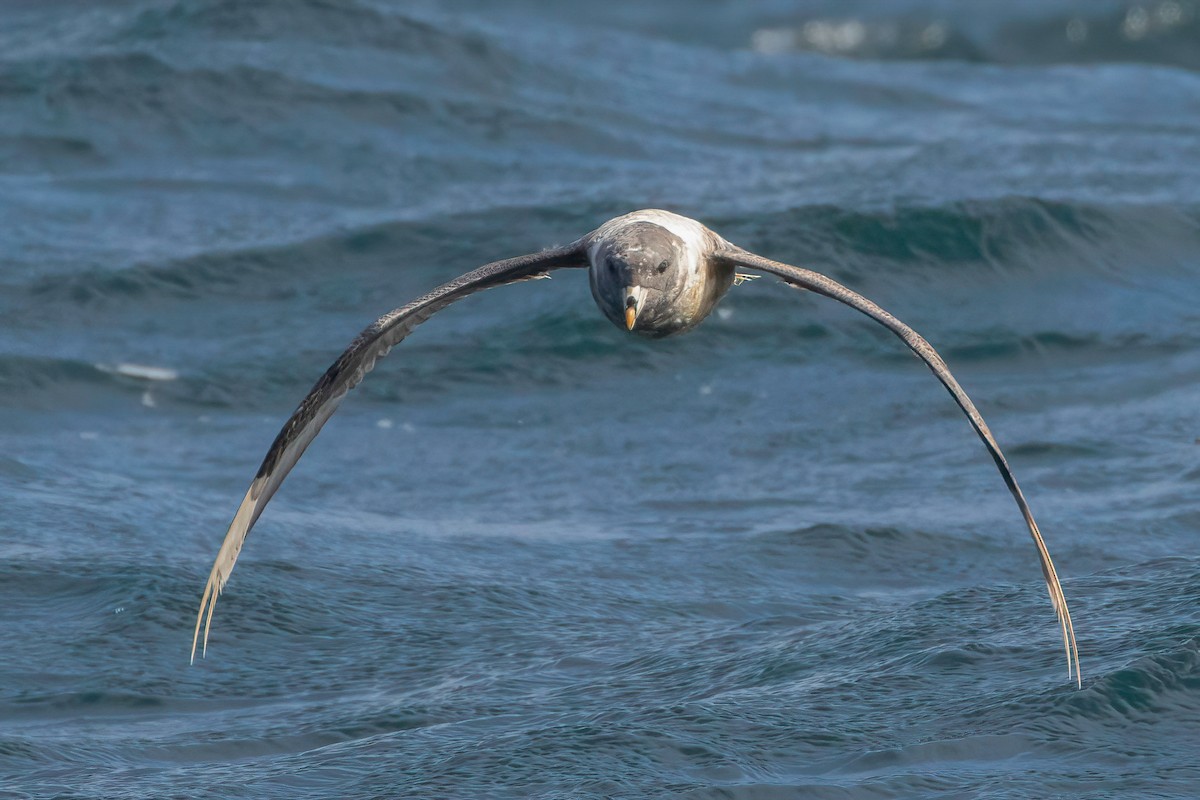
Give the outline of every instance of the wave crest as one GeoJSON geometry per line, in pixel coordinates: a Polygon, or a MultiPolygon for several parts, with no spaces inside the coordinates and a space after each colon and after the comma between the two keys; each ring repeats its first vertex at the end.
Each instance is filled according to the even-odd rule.
{"type": "Polygon", "coordinates": [[[1037,18],[983,26],[973,19],[914,15],[878,18],[850,17],[816,17],[758,29],[750,39],[753,49],[766,53],[805,51],[857,59],[906,60],[955,60],[1016,64],[1143,62],[1200,70],[1200,4],[1192,0],[1163,0],[1153,3],[1128,3],[1114,9],[1090,9],[1075,14],[1055,13],[1037,18]]]}

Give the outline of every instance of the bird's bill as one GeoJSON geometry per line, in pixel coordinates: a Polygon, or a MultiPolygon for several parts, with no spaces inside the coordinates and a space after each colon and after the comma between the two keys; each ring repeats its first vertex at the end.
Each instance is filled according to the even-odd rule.
{"type": "Polygon", "coordinates": [[[644,288],[640,286],[627,286],[624,293],[625,297],[625,319],[627,330],[632,331],[635,326],[638,313],[640,309],[645,292],[644,288]]]}

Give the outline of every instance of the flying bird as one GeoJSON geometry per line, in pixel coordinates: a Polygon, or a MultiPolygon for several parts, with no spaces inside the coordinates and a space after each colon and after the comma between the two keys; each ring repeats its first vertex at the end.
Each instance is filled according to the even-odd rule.
{"type": "Polygon", "coordinates": [[[649,208],[614,218],[571,244],[484,265],[385,315],[363,330],[313,387],[277,435],[234,516],[207,581],[197,617],[192,646],[193,663],[202,622],[205,654],[215,602],[228,580],[247,535],[292,468],[344,398],[389,350],[442,308],[480,290],[547,276],[552,269],[587,268],[593,298],[603,314],[617,326],[646,337],[659,338],[685,332],[700,324],[732,286],[759,273],[770,273],[792,286],[832,298],[872,318],[899,337],[928,367],[950,393],[988,450],[1023,517],[1034,542],[1067,652],[1068,672],[1081,688],[1078,653],[1071,618],[1056,570],[1028,504],[1000,448],[980,413],[933,347],[914,330],[871,301],[822,274],[764,258],[732,244],[697,221],[666,211],[649,208]]]}

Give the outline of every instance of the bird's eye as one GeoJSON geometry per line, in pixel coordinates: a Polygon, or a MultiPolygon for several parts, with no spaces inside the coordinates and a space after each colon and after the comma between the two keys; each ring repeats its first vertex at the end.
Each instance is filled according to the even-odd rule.
{"type": "Polygon", "coordinates": [[[606,260],[606,265],[609,271],[615,274],[617,271],[617,266],[616,259],[610,256],[606,260]]]}
{"type": "Polygon", "coordinates": [[[658,273],[665,273],[669,265],[668,260],[663,260],[656,268],[658,273]]]}

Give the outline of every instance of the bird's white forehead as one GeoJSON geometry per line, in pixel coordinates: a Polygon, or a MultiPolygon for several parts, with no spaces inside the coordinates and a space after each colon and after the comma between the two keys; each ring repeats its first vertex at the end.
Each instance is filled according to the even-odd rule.
{"type": "Polygon", "coordinates": [[[639,222],[653,224],[663,228],[679,238],[693,257],[697,257],[705,251],[707,243],[707,229],[700,223],[692,219],[660,209],[643,209],[609,220],[596,230],[588,255],[593,257],[598,248],[614,235],[618,234],[627,226],[639,222]]]}

